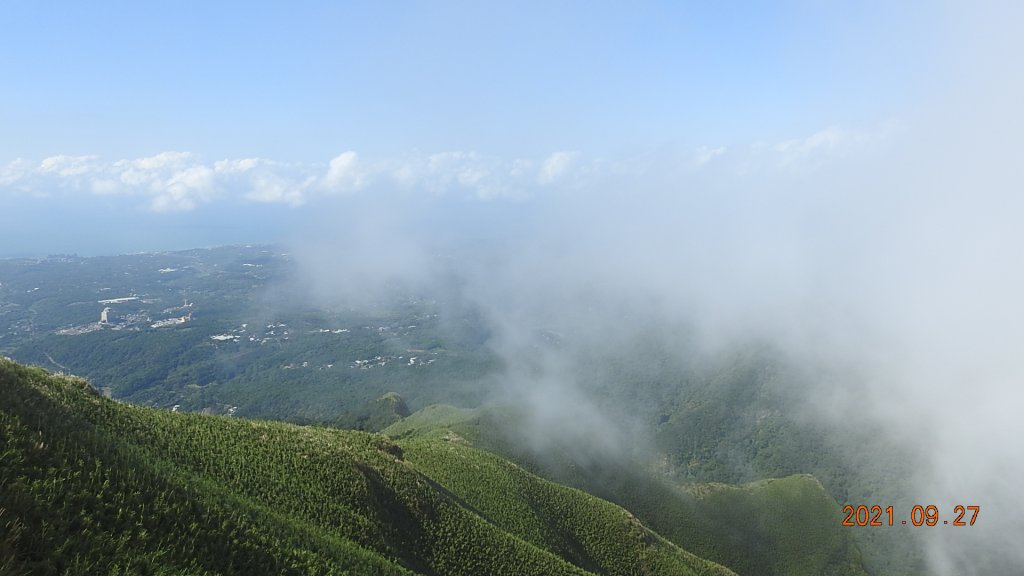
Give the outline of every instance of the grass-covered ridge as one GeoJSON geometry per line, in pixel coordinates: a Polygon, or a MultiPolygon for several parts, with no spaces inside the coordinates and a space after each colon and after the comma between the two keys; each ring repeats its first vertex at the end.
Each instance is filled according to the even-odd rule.
{"type": "MultiPolygon", "coordinates": [[[[419,459],[421,450],[432,454],[424,460],[434,463],[444,460],[433,453],[440,449],[436,439],[450,439],[449,458],[472,445],[484,447],[511,460],[532,472],[563,485],[570,485],[625,507],[661,536],[692,553],[724,565],[740,574],[771,576],[865,575],[861,557],[849,530],[840,525],[840,508],[813,476],[801,474],[743,484],[706,483],[676,484],[626,458],[595,458],[569,441],[551,440],[541,454],[531,449],[527,433],[517,437],[517,431],[527,430],[513,409],[491,408],[468,410],[445,406],[431,406],[413,414],[384,430],[406,448],[409,460],[419,459]]],[[[502,486],[480,491],[472,469],[465,466],[447,466],[432,471],[450,490],[482,509],[487,509],[493,492],[523,490],[516,486],[502,486]]]]}
{"type": "Polygon", "coordinates": [[[585,493],[545,481],[496,456],[455,441],[413,438],[396,444],[382,435],[151,410],[118,403],[95,394],[86,382],[0,360],[0,574],[126,574],[130,573],[247,574],[731,574],[729,570],[690,554],[647,529],[626,510],[585,493]]]}

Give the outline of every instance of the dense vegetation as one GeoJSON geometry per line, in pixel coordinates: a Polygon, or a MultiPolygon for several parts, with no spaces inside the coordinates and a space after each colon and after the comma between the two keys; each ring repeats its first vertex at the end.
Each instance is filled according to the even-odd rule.
{"type": "Polygon", "coordinates": [[[484,395],[477,383],[497,365],[493,353],[480,345],[483,333],[470,314],[453,311],[437,301],[408,294],[384,294],[376,301],[357,307],[327,307],[308,298],[302,286],[294,284],[298,275],[293,260],[273,248],[258,246],[93,258],[63,256],[40,259],[0,260],[0,352],[19,361],[79,375],[112,397],[150,406],[291,421],[299,423],[330,423],[355,429],[374,419],[377,399],[389,391],[401,394],[415,409],[434,402],[479,403],[484,395]],[[154,323],[192,313],[188,322],[153,328],[154,323]],[[111,324],[99,326],[100,313],[109,306],[111,324]]]}
{"type": "MultiPolygon", "coordinates": [[[[96,258],[67,256],[0,261],[0,352],[21,361],[83,376],[106,395],[144,406],[378,431],[416,410],[438,403],[477,408],[494,396],[495,386],[509,371],[529,372],[529,366],[508,366],[489,345],[486,324],[475,310],[453,296],[391,293],[355,308],[306,298],[294,282],[295,262],[275,247],[258,246],[96,258]],[[96,326],[104,300],[132,295],[137,299],[110,305],[116,324],[96,326]],[[189,323],[152,329],[151,322],[186,313],[185,300],[192,303],[189,323]]],[[[548,445],[542,454],[516,434],[522,426],[521,405],[490,411],[475,426],[485,430],[474,439],[461,412],[455,411],[462,433],[478,447],[493,450],[546,478],[585,490],[633,510],[648,525],[689,550],[737,568],[776,563],[779,522],[763,522],[740,540],[708,536],[730,522],[680,523],[679,518],[712,518],[715,511],[699,509],[699,499],[678,499],[684,485],[715,483],[756,487],[760,479],[811,475],[840,503],[884,502],[907,508],[915,502],[904,481],[915,463],[866,431],[840,435],[809,419],[802,419],[806,375],[793,372],[765,343],[743,342],[714,356],[696,348],[686,327],[651,324],[642,331],[611,336],[615,345],[596,346],[592,336],[568,325],[540,332],[532,350],[574,359],[573,374],[581,397],[623,430],[632,427],[647,451],[626,462],[586,453],[588,444],[569,437],[548,445]]],[[[923,573],[923,557],[913,531],[850,528],[871,573],[901,576],[923,573]]],[[[423,414],[398,424],[408,431],[423,414]]]]}
{"type": "Polygon", "coordinates": [[[339,573],[378,574],[731,574],[727,569],[691,555],[647,529],[627,511],[587,494],[544,481],[491,454],[448,440],[414,439],[396,444],[382,435],[222,417],[172,413],[118,403],[96,394],[86,382],[0,360],[0,509],[0,574],[77,574],[196,573],[280,574],[339,573]]]}
{"type": "MultiPolygon", "coordinates": [[[[463,410],[449,406],[432,406],[420,411],[384,430],[406,446],[416,446],[411,439],[449,438],[449,452],[458,446],[477,445],[504,455],[534,473],[576,487],[622,505],[669,540],[694,553],[713,560],[743,574],[802,576],[865,574],[858,551],[848,530],[839,525],[839,507],[816,479],[805,474],[738,485],[715,483],[676,485],[631,459],[619,457],[592,458],[576,443],[553,440],[540,451],[531,449],[527,429],[512,409],[463,410]]],[[[432,470],[451,490],[475,505],[486,507],[489,491],[476,488],[474,470],[456,466],[432,470]]],[[[520,488],[505,486],[499,490],[524,492],[520,488]]],[[[427,442],[424,446],[435,447],[438,442],[427,442]]]]}

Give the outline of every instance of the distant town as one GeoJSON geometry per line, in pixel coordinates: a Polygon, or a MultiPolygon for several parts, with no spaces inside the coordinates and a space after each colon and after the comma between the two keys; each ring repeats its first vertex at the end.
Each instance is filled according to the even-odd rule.
{"type": "MultiPolygon", "coordinates": [[[[104,329],[119,330],[138,330],[146,327],[156,329],[176,326],[184,324],[192,320],[192,311],[193,303],[185,299],[183,306],[165,309],[163,313],[172,313],[180,311],[186,311],[184,315],[162,318],[154,321],[147,313],[132,312],[118,315],[112,307],[106,305],[99,313],[99,321],[87,323],[56,330],[56,334],[64,336],[71,336],[84,334],[104,329]]],[[[121,304],[139,300],[138,295],[118,298],[99,300],[97,304],[121,304]]]]}

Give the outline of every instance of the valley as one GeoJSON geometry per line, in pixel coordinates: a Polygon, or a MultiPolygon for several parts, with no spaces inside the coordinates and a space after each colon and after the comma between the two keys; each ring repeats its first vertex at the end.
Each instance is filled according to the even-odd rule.
{"type": "MultiPolygon", "coordinates": [[[[426,465],[447,461],[437,442],[500,455],[533,474],[621,505],[677,546],[743,574],[861,574],[914,574],[923,557],[894,552],[918,546],[911,537],[839,527],[837,503],[872,492],[901,497],[898,458],[877,461],[877,445],[842,443],[827,431],[798,424],[788,407],[799,405],[793,387],[779,384],[795,378],[767,347],[745,347],[709,362],[683,347],[664,348],[659,335],[595,357],[585,355],[578,373],[588,405],[553,407],[572,422],[574,410],[596,410],[618,429],[617,449],[593,443],[591,430],[533,418],[531,405],[500,382],[510,366],[488,343],[489,329],[473,306],[455,305],[433,295],[393,291],[359,307],[329,306],[303,295],[290,256],[271,245],[97,258],[58,257],[0,261],[0,314],[7,328],[0,340],[0,352],[16,360],[84,378],[105,396],[165,413],[187,412],[245,420],[254,418],[373,432],[382,430],[403,445],[432,455],[426,465]],[[796,557],[806,559],[799,571],[790,564],[796,557]],[[859,466],[870,454],[876,465],[859,466]]],[[[568,353],[578,338],[572,330],[538,327],[525,365],[554,352],[568,353]]],[[[489,489],[454,475],[460,466],[431,467],[433,478],[458,482],[476,498],[489,489]]]]}

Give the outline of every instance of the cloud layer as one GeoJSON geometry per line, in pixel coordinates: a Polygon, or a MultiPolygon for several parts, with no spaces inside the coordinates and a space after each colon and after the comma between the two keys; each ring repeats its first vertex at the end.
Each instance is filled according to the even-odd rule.
{"type": "Polygon", "coordinates": [[[556,151],[542,158],[497,158],[470,151],[447,151],[432,153],[412,153],[388,158],[365,158],[355,151],[344,151],[324,164],[294,164],[263,158],[229,158],[210,161],[190,152],[167,151],[152,156],[109,161],[96,155],[54,155],[35,162],[19,158],[0,166],[0,197],[16,202],[18,198],[58,199],[71,195],[119,196],[132,199],[138,206],[153,212],[188,212],[220,200],[300,206],[324,197],[357,195],[365,193],[440,196],[481,200],[525,200],[552,190],[580,188],[599,184],[608,178],[621,175],[644,176],[652,172],[681,174],[728,162],[729,170],[776,169],[799,166],[806,168],[825,160],[852,138],[835,127],[807,137],[769,145],[754,144],[733,152],[720,145],[671,155],[608,159],[586,157],[573,151],[556,151]]]}
{"type": "MultiPolygon", "coordinates": [[[[564,151],[539,160],[502,162],[466,152],[413,157],[407,163],[368,165],[357,180],[369,192],[399,165],[407,188],[442,196],[461,190],[475,198],[513,197],[523,192],[530,201],[523,227],[493,231],[478,258],[454,257],[461,293],[478,307],[491,332],[489,343],[509,367],[504,385],[538,415],[538,428],[579,425],[577,437],[598,437],[612,428],[589,401],[579,381],[589,359],[603,357],[686,325],[704,349],[713,353],[749,341],[771,342],[808,380],[806,414],[851,437],[872,432],[916,455],[911,504],[937,505],[947,518],[956,505],[981,505],[984,519],[971,528],[923,531],[933,574],[998,574],[1023,565],[1024,501],[1017,486],[1024,473],[1020,455],[1024,424],[1018,413],[1023,403],[1024,273],[1018,263],[1024,232],[1018,221],[1024,204],[1017,151],[1024,84],[1002,75],[986,91],[977,85],[935,98],[927,109],[871,130],[853,131],[832,127],[801,137],[773,143],[711,145],[682,153],[599,160],[564,151]],[[560,341],[556,349],[538,344],[538,335],[560,341]],[[550,411],[551,406],[571,406],[576,412],[550,411]]],[[[321,274],[312,282],[334,296],[394,284],[425,286],[439,281],[428,263],[441,222],[419,203],[405,208],[371,194],[361,213],[372,225],[348,234],[314,236],[296,247],[321,274]]],[[[466,229],[473,222],[466,217],[455,224],[466,229]]],[[[485,245],[467,232],[466,243],[485,245]]]]}

